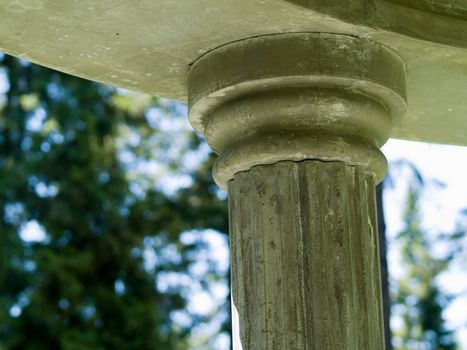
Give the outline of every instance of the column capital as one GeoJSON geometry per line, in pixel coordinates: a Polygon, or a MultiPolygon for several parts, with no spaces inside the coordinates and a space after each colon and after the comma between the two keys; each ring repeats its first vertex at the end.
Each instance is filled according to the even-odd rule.
{"type": "Polygon", "coordinates": [[[282,160],[300,161],[311,159],[326,161],[341,161],[347,164],[361,166],[367,171],[375,174],[378,181],[384,177],[387,166],[386,161],[379,149],[388,139],[393,123],[403,116],[406,108],[405,67],[401,58],[394,52],[386,47],[366,39],[345,35],[322,33],[281,33],[249,38],[224,45],[205,54],[192,65],[188,74],[189,104],[190,121],[195,129],[204,134],[210,147],[220,156],[214,168],[214,177],[219,186],[225,188],[235,174],[257,165],[273,164],[282,160]]]}

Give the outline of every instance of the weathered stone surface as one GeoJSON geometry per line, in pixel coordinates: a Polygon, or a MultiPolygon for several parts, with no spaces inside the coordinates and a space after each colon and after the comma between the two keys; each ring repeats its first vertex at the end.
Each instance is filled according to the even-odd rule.
{"type": "Polygon", "coordinates": [[[467,5],[466,0],[345,0],[345,6],[342,0],[285,0],[338,18],[350,23],[360,24],[375,28],[385,29],[417,38],[460,47],[467,48],[467,5]]]}
{"type": "Polygon", "coordinates": [[[223,46],[205,55],[193,64],[188,75],[190,121],[197,130],[204,134],[209,145],[219,156],[213,171],[215,182],[224,189],[236,173],[260,164],[270,164],[285,160],[301,161],[306,159],[337,160],[352,165],[358,165],[375,174],[378,182],[385,176],[387,166],[386,161],[379,149],[387,140],[394,123],[401,119],[405,111],[405,69],[403,61],[395,52],[370,40],[344,35],[313,33],[285,33],[246,39],[223,46]]]}
{"type": "Polygon", "coordinates": [[[225,45],[204,55],[192,65],[188,78],[190,120],[195,128],[205,135],[208,143],[219,155],[213,171],[214,178],[221,187],[228,189],[231,239],[233,314],[235,339],[234,350],[336,349],[380,350],[384,349],[375,209],[375,182],[381,180],[386,171],[386,161],[379,149],[388,139],[393,123],[401,118],[405,110],[405,66],[400,57],[391,49],[369,40],[346,35],[315,33],[285,33],[249,38],[225,45]]]}
{"type": "Polygon", "coordinates": [[[68,1],[46,0],[0,0],[0,50],[28,60],[76,75],[110,84],[159,96],[183,100],[187,97],[186,74],[191,64],[208,52],[226,44],[247,38],[274,33],[303,32],[335,33],[369,39],[397,52],[406,64],[409,103],[407,117],[395,126],[390,137],[431,142],[467,145],[467,105],[464,101],[467,88],[467,6],[464,0],[290,0],[296,3],[280,0],[142,0],[138,1],[92,0],[68,1]]]}
{"type": "Polygon", "coordinates": [[[284,161],[271,165],[257,166],[246,172],[238,173],[229,184],[229,203],[233,301],[240,320],[238,327],[240,334],[234,349],[253,350],[326,350],[348,349],[353,350],[384,350],[376,216],[375,207],[375,179],[373,174],[365,173],[361,167],[349,166],[341,162],[306,161],[301,162],[284,161]]]}

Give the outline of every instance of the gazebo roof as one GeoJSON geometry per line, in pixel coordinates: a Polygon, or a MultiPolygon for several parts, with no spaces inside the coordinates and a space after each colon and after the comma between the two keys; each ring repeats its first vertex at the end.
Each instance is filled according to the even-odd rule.
{"type": "Polygon", "coordinates": [[[467,145],[467,2],[463,0],[377,0],[370,2],[363,0],[294,0],[289,2],[280,0],[145,0],[138,1],[94,0],[65,1],[46,0],[0,0],[0,50],[33,62],[75,75],[113,85],[173,99],[186,100],[186,75],[191,63],[210,50],[230,42],[253,36],[284,32],[317,32],[338,33],[368,38],[395,49],[406,62],[408,106],[407,114],[391,135],[397,138],[451,144],[467,145]]]}

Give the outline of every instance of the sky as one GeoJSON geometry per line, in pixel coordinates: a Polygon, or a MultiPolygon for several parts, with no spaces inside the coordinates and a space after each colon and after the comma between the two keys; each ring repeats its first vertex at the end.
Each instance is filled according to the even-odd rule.
{"type": "MultiPolygon", "coordinates": [[[[432,144],[391,139],[382,149],[389,162],[390,171],[395,168],[393,164],[403,159],[407,160],[416,166],[425,180],[424,190],[420,199],[421,207],[421,224],[425,232],[431,236],[441,233],[450,233],[461,223],[460,211],[467,208],[467,147],[432,144]]],[[[461,296],[455,298],[444,312],[444,316],[450,329],[455,329],[457,339],[461,345],[460,349],[467,349],[467,260],[453,263],[448,272],[439,277],[437,282],[445,293],[461,296]]],[[[392,177],[393,186],[386,186],[384,193],[384,207],[387,226],[388,246],[388,263],[391,275],[397,279],[403,272],[400,266],[400,258],[397,245],[393,240],[403,227],[402,214],[407,188],[410,177],[406,172],[396,172],[392,177]]],[[[440,245],[434,247],[433,254],[438,257],[443,255],[444,247],[440,245]]],[[[398,320],[393,319],[391,325],[397,328],[398,320]]],[[[465,220],[467,216],[463,217],[463,226],[467,227],[465,220]]],[[[462,244],[467,244],[465,239],[462,244]]]]}

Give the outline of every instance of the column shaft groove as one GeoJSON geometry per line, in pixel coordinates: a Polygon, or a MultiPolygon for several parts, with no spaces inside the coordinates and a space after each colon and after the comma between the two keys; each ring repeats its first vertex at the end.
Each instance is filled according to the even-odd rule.
{"type": "Polygon", "coordinates": [[[270,165],[261,165],[237,174],[229,183],[229,211],[231,226],[232,293],[234,305],[240,318],[239,332],[241,344],[235,344],[235,349],[252,350],[312,350],[332,349],[379,350],[384,349],[376,217],[375,206],[375,176],[359,167],[347,165],[342,162],[326,162],[315,160],[308,160],[300,162],[283,161],[270,165]]]}

